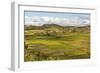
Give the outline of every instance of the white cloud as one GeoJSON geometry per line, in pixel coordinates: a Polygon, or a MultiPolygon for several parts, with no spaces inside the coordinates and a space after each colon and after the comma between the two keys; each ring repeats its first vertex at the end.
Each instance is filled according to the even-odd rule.
{"type": "Polygon", "coordinates": [[[33,23],[32,20],[32,18],[31,17],[25,16],[25,24],[30,25],[33,23]]]}
{"type": "Polygon", "coordinates": [[[25,24],[29,25],[40,26],[44,24],[56,24],[64,26],[74,26],[85,25],[90,24],[90,21],[85,17],[89,17],[88,16],[84,16],[84,17],[79,19],[77,18],[65,18],[51,17],[46,16],[40,17],[36,16],[32,17],[25,16],[25,24]],[[86,18],[86,19],[85,20],[85,18],[86,18]]]}
{"type": "Polygon", "coordinates": [[[47,22],[51,19],[49,17],[45,16],[44,17],[40,17],[46,22],[47,22]]]}
{"type": "Polygon", "coordinates": [[[90,19],[90,15],[81,15],[80,18],[83,19],[88,19],[89,20],[90,19]]]}

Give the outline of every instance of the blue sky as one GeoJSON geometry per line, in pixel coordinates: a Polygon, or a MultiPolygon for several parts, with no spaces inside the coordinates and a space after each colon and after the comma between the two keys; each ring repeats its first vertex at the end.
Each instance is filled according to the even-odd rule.
{"type": "Polygon", "coordinates": [[[52,12],[39,12],[29,11],[25,11],[25,24],[29,24],[38,25],[42,24],[41,25],[45,23],[55,23],[64,25],[64,26],[68,24],[73,25],[79,24],[77,25],[81,24],[79,25],[83,24],[81,25],[86,24],[90,24],[90,14],[86,13],[63,13],[59,12],[61,13],[56,12],[58,13],[52,12]]]}

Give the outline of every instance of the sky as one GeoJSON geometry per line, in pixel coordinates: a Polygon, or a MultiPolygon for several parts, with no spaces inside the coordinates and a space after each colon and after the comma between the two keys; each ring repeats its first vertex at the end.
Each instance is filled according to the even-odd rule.
{"type": "Polygon", "coordinates": [[[83,26],[90,25],[90,14],[86,13],[69,13],[65,12],[67,13],[55,12],[46,12],[32,11],[24,11],[24,20],[25,18],[24,22],[25,20],[25,25],[28,25],[41,26],[44,24],[57,24],[63,26],[83,26]]]}

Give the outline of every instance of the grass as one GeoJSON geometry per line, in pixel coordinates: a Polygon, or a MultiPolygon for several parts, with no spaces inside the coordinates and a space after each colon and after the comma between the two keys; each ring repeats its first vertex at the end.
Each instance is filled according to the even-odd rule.
{"type": "MultiPolygon", "coordinates": [[[[24,30],[26,31],[25,34],[26,35],[32,35],[27,37],[26,36],[25,41],[28,46],[28,48],[25,48],[24,58],[25,58],[24,60],[25,62],[30,61],[36,61],[51,60],[58,60],[73,59],[79,59],[90,58],[90,33],[88,32],[72,32],[68,33],[68,31],[65,32],[67,32],[66,34],[62,34],[62,32],[60,35],[56,33],[54,33],[51,35],[38,35],[41,34],[40,32],[44,32],[44,30],[40,31],[41,30],[24,30]],[[39,32],[39,34],[37,35],[33,33],[37,33],[39,32]]],[[[54,28],[53,29],[54,31],[54,28]]]]}

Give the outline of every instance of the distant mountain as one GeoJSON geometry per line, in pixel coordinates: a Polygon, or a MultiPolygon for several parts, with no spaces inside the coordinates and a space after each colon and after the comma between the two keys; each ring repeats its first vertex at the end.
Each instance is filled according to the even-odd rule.
{"type": "Polygon", "coordinates": [[[53,27],[51,26],[56,27],[65,27],[60,25],[54,24],[44,24],[40,27],[53,27]]]}
{"type": "Polygon", "coordinates": [[[78,27],[89,26],[91,24],[79,24],[75,25],[69,24],[63,25],[59,24],[55,24],[51,23],[53,24],[48,23],[46,24],[37,25],[35,24],[24,24],[27,26],[38,26],[36,27],[43,26],[57,26],[68,27],[66,26],[70,27],[68,26],[74,27],[78,27]]]}
{"type": "Polygon", "coordinates": [[[70,28],[83,27],[90,27],[90,25],[86,25],[82,26],[84,25],[80,26],[63,26],[56,24],[44,24],[41,26],[39,26],[27,25],[24,26],[24,29],[29,30],[33,29],[32,30],[40,29],[44,29],[53,27],[58,28],[70,28]]]}

